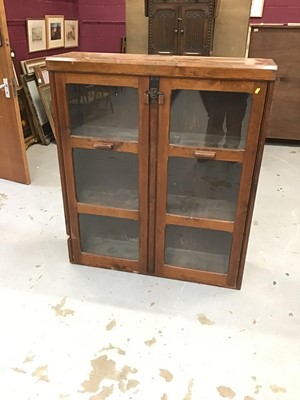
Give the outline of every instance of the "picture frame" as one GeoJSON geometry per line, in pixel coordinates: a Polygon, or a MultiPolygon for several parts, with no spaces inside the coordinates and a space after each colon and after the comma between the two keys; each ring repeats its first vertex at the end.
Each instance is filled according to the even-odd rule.
{"type": "Polygon", "coordinates": [[[26,18],[27,28],[27,36],[29,53],[46,50],[46,24],[45,19],[36,19],[28,18],[27,20],[26,18]]]}
{"type": "Polygon", "coordinates": [[[64,47],[64,16],[62,15],[47,15],[45,16],[46,24],[46,35],[47,49],[50,49],[64,47]]]}
{"type": "Polygon", "coordinates": [[[20,114],[24,140],[25,142],[25,146],[26,150],[32,145],[39,142],[39,138],[37,134],[33,123],[31,114],[25,94],[22,86],[18,86],[17,89],[17,94],[20,114]]]}
{"type": "Polygon", "coordinates": [[[264,4],[264,0],[252,0],[251,10],[250,13],[250,17],[262,17],[263,13],[264,4]]]}
{"type": "Polygon", "coordinates": [[[11,52],[11,56],[12,66],[13,73],[14,85],[17,87],[21,86],[19,84],[19,82],[18,75],[17,75],[14,62],[14,58],[13,54],[15,53],[11,52]]]}
{"type": "Polygon", "coordinates": [[[46,57],[41,57],[37,58],[25,60],[20,61],[21,66],[23,74],[26,74],[30,75],[34,74],[34,67],[39,66],[41,67],[46,66],[46,57]]]}
{"type": "Polygon", "coordinates": [[[39,137],[40,141],[43,145],[49,145],[53,136],[50,125],[39,93],[37,83],[33,74],[29,75],[21,75],[21,79],[22,85],[29,107],[35,129],[39,137]]]}
{"type": "Polygon", "coordinates": [[[78,47],[78,20],[66,20],[64,21],[65,27],[64,26],[65,37],[65,45],[64,43],[65,48],[76,47],[78,47]]]}
{"type": "Polygon", "coordinates": [[[34,66],[34,72],[38,86],[51,83],[50,82],[49,79],[49,73],[45,66],[43,64],[42,66],[38,65],[36,66],[34,66]]]}
{"type": "Polygon", "coordinates": [[[44,106],[45,111],[53,133],[54,137],[56,137],[55,132],[55,128],[53,116],[52,101],[51,93],[50,89],[50,85],[49,83],[47,84],[42,84],[38,86],[38,88],[42,102],[44,106]]]}

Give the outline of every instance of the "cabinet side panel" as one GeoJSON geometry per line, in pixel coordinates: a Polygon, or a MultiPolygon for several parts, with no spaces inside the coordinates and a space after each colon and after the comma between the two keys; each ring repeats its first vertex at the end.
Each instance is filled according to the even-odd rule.
{"type": "Polygon", "coordinates": [[[236,287],[237,283],[237,277],[239,272],[240,264],[241,251],[244,240],[245,226],[248,216],[248,209],[253,181],[255,162],[257,154],[260,135],[260,128],[262,121],[267,89],[267,84],[262,82],[257,82],[257,88],[254,94],[250,120],[249,129],[244,160],[243,163],[243,169],[236,217],[236,221],[233,236],[232,253],[230,259],[230,271],[227,282],[229,287],[236,287]]]}
{"type": "Polygon", "coordinates": [[[54,122],[55,126],[57,149],[59,163],[60,177],[62,189],[63,203],[65,220],[66,228],[66,232],[69,237],[68,242],[68,248],[70,261],[73,262],[73,255],[72,244],[70,238],[70,223],[69,204],[68,200],[66,179],[65,170],[65,165],[62,148],[62,131],[67,128],[63,126],[67,120],[67,110],[60,100],[64,97],[62,97],[61,89],[65,86],[65,74],[57,73],[49,72],[50,83],[54,122]]]}
{"type": "Polygon", "coordinates": [[[274,88],[274,83],[269,83],[268,86],[265,105],[259,140],[258,149],[255,162],[255,166],[251,191],[250,198],[248,206],[248,210],[246,223],[244,233],[244,237],[240,261],[239,271],[237,279],[237,289],[241,288],[244,269],[247,250],[252,218],[254,208],[255,200],[257,189],[263,154],[265,141],[266,137],[270,114],[272,99],[274,88]]]}

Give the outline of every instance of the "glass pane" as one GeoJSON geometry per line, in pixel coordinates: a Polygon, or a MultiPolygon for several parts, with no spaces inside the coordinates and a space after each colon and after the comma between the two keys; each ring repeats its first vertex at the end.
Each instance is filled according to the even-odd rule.
{"type": "Polygon", "coordinates": [[[124,219],[83,214],[79,214],[79,220],[81,243],[81,248],[83,252],[100,255],[119,258],[132,259],[137,260],[139,257],[139,245],[138,222],[130,220],[124,219]]]}
{"type": "Polygon", "coordinates": [[[117,152],[106,150],[74,149],[73,155],[75,174],[75,181],[77,197],[77,201],[85,203],[94,204],[110,207],[130,209],[138,209],[138,156],[134,154],[117,152]]]}
{"type": "Polygon", "coordinates": [[[167,225],[166,230],[165,259],[165,264],[184,267],[191,269],[222,273],[227,273],[232,238],[231,233],[186,227],[167,225]]]}
{"type": "Polygon", "coordinates": [[[71,130],[73,135],[94,137],[127,141],[131,140],[138,141],[138,90],[135,88],[74,84],[67,84],[67,90],[71,130]]]}
{"type": "Polygon", "coordinates": [[[190,217],[198,217],[233,221],[235,217],[240,181],[242,166],[241,164],[232,162],[201,160],[187,158],[171,157],[168,162],[168,180],[167,213],[182,215],[190,217]]]}
{"type": "Polygon", "coordinates": [[[245,148],[246,138],[247,134],[252,96],[247,93],[241,93],[206,91],[181,90],[173,90],[171,98],[170,143],[186,146],[199,147],[203,146],[227,148],[245,148]]]}

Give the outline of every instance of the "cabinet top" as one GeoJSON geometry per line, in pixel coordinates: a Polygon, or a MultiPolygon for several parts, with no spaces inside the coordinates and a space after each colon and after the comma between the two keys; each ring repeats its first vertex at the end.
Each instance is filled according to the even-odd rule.
{"type": "Polygon", "coordinates": [[[48,71],[105,74],[151,76],[181,77],[210,79],[255,80],[266,80],[270,81],[275,80],[277,65],[270,59],[239,58],[227,57],[207,57],[175,56],[150,55],[127,54],[80,52],[71,52],[69,53],[46,57],[47,67],[48,71]]]}

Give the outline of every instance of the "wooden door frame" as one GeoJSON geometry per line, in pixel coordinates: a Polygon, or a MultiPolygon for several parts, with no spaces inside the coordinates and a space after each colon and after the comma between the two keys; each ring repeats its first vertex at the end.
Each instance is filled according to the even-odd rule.
{"type": "MultiPolygon", "coordinates": [[[[199,82],[194,82],[190,79],[177,80],[173,78],[161,78],[160,90],[164,93],[165,100],[159,111],[159,129],[157,183],[160,192],[157,198],[156,221],[156,242],[155,275],[179,279],[186,279],[192,281],[230,287],[234,288],[238,286],[238,277],[241,259],[244,262],[242,250],[246,223],[249,218],[249,212],[247,205],[252,195],[253,178],[255,167],[256,153],[261,150],[263,143],[260,139],[261,134],[260,125],[262,120],[268,82],[220,81],[214,87],[209,81],[199,82]],[[168,160],[170,156],[193,157],[195,147],[190,151],[185,148],[174,150],[169,142],[170,120],[170,98],[172,90],[179,89],[210,90],[212,86],[215,90],[237,92],[245,91],[253,96],[247,133],[247,139],[244,151],[216,149],[216,160],[235,161],[242,163],[242,171],[235,220],[232,227],[228,227],[232,233],[232,242],[227,274],[222,274],[172,266],[167,266],[164,262],[165,240],[165,233],[167,214],[166,210],[167,194],[167,174],[168,160]]],[[[216,222],[204,221],[203,226],[204,230],[214,224],[216,229],[226,231],[227,227],[223,224],[218,228],[216,222]]]]}
{"type": "Polygon", "coordinates": [[[4,89],[0,90],[0,101],[1,105],[0,110],[1,124],[6,124],[2,127],[0,147],[0,178],[7,179],[21,183],[30,184],[30,179],[29,170],[26,153],[25,143],[21,121],[16,87],[11,56],[11,52],[4,5],[4,0],[0,0],[0,32],[2,44],[0,48],[0,84],[3,84],[3,78],[7,78],[9,83],[10,97],[8,100],[5,96],[4,89]]]}
{"type": "Polygon", "coordinates": [[[149,126],[143,121],[149,119],[149,110],[148,105],[144,103],[144,93],[149,89],[149,79],[142,77],[124,77],[107,75],[71,74],[58,73],[56,74],[50,73],[50,83],[54,94],[53,103],[55,110],[55,123],[57,135],[64,201],[67,232],[69,236],[69,254],[71,262],[99,267],[111,268],[135,272],[147,273],[148,251],[148,185],[149,173],[148,169],[149,139],[149,126]],[[69,114],[66,86],[68,84],[86,84],[131,87],[137,89],[139,94],[139,142],[122,142],[116,141],[116,145],[112,151],[137,154],[138,158],[139,174],[139,206],[138,210],[123,210],[120,214],[117,209],[110,212],[107,207],[88,205],[77,202],[76,189],[74,178],[75,174],[73,159],[73,149],[80,148],[95,150],[94,144],[108,141],[96,137],[72,136],[70,131],[69,114]],[[80,231],[78,217],[80,213],[117,217],[122,218],[121,214],[126,215],[128,219],[139,221],[139,259],[135,260],[84,253],[81,248],[80,231]]]}

